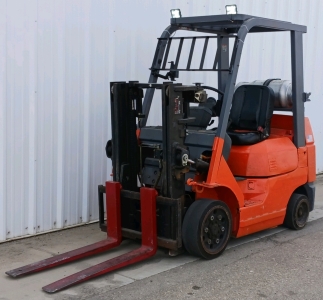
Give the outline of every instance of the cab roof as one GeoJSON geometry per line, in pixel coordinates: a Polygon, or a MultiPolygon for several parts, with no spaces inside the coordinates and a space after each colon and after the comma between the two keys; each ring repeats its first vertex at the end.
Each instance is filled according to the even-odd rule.
{"type": "Polygon", "coordinates": [[[171,18],[170,21],[171,25],[181,27],[177,29],[191,30],[219,34],[219,33],[226,34],[232,34],[237,33],[242,26],[247,26],[249,32],[266,32],[289,31],[296,31],[306,33],[308,27],[301,25],[295,24],[288,22],[242,14],[230,14],[228,15],[219,15],[199,16],[191,17],[171,18]]]}

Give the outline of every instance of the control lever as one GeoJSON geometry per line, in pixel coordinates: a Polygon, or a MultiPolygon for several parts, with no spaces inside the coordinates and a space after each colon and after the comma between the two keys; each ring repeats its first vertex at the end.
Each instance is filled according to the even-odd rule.
{"type": "Polygon", "coordinates": [[[176,67],[173,60],[172,62],[171,60],[170,65],[170,71],[165,74],[167,75],[162,75],[157,73],[156,71],[152,72],[152,73],[154,76],[162,78],[167,80],[176,81],[176,80],[174,79],[179,77],[179,71],[176,70],[176,67]]]}
{"type": "Polygon", "coordinates": [[[183,166],[187,166],[188,163],[192,164],[196,164],[195,163],[193,160],[189,159],[188,155],[186,154],[185,153],[182,157],[182,164],[183,166]]]}

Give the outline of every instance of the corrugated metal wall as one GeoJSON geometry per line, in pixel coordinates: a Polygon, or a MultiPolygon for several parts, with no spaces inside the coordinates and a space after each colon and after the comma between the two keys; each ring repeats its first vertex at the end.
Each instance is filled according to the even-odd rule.
{"type": "MultiPolygon", "coordinates": [[[[179,1],[71,0],[0,0],[0,241],[98,219],[97,200],[97,185],[110,178],[111,164],[105,157],[104,149],[106,141],[110,137],[109,92],[109,82],[120,80],[138,80],[142,82],[147,80],[157,38],[169,23],[169,8],[181,8],[183,16],[226,13],[224,7],[233,1],[179,1]]],[[[323,57],[323,43],[320,35],[323,29],[323,20],[320,16],[323,6],[320,0],[280,0],[264,1],[236,0],[239,12],[269,18],[282,19],[308,26],[308,33],[304,37],[305,90],[312,92],[312,102],[306,105],[306,114],[310,116],[316,139],[317,149],[317,172],[323,172],[323,120],[321,116],[323,92],[321,88],[323,57]]],[[[249,36],[245,46],[238,81],[249,81],[274,77],[290,79],[290,55],[288,45],[289,35],[285,33],[249,36]]],[[[217,74],[197,74],[182,74],[179,81],[184,83],[201,82],[214,86],[217,74]]],[[[158,118],[158,106],[153,105],[154,111],[151,117],[158,118]]]]}

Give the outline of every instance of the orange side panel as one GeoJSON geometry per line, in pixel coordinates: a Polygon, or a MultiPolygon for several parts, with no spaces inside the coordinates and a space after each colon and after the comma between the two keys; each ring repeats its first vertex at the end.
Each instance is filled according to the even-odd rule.
{"type": "Polygon", "coordinates": [[[245,227],[240,227],[237,235],[236,236],[237,238],[261,231],[269,228],[273,228],[283,224],[285,215],[285,210],[281,210],[283,211],[273,213],[267,216],[267,219],[263,218],[260,223],[253,224],[249,226],[245,227]]]}
{"type": "Polygon", "coordinates": [[[305,145],[305,147],[301,147],[297,149],[298,151],[298,166],[301,167],[307,167],[308,163],[308,149],[305,145]]]}
{"type": "Polygon", "coordinates": [[[270,227],[277,226],[282,224],[285,216],[286,207],[292,193],[297,187],[306,183],[307,179],[307,168],[297,168],[296,170],[286,174],[269,178],[260,178],[248,179],[243,182],[239,182],[240,187],[246,197],[245,206],[240,209],[240,224],[237,236],[238,237],[253,233],[270,227]],[[254,200],[253,205],[248,206],[248,200],[254,200]]]}
{"type": "Polygon", "coordinates": [[[236,176],[259,177],[268,177],[290,172],[296,169],[298,165],[298,156],[296,148],[289,138],[285,137],[277,137],[273,138],[270,138],[254,145],[246,146],[232,146],[228,162],[228,164],[232,172],[236,176]]]}
{"type": "Polygon", "coordinates": [[[242,180],[237,182],[244,196],[244,206],[248,206],[253,205],[257,203],[262,203],[265,199],[268,187],[268,179],[266,178],[247,178],[249,179],[242,180]]]}

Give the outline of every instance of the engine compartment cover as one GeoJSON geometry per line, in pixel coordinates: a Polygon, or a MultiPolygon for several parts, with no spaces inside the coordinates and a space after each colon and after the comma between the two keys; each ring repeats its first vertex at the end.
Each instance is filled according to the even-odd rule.
{"type": "Polygon", "coordinates": [[[295,170],[298,165],[298,158],[297,149],[290,139],[287,137],[269,137],[268,139],[256,144],[243,146],[239,145],[233,145],[231,149],[228,161],[228,164],[234,176],[268,177],[286,173],[295,170]]]}

